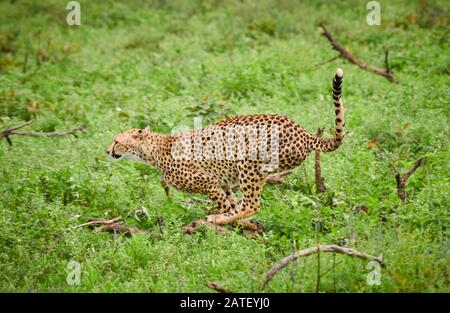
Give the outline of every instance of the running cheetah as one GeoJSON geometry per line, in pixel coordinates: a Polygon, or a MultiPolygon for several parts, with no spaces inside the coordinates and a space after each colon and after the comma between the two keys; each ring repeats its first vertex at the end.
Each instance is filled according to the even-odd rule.
{"type": "Polygon", "coordinates": [[[206,222],[218,225],[239,223],[245,227],[257,231],[261,231],[261,224],[247,219],[260,210],[260,196],[268,175],[294,168],[302,163],[311,151],[331,152],[335,150],[343,143],[345,122],[344,109],[341,97],[341,90],[343,71],[339,67],[333,80],[332,89],[336,119],[335,137],[327,139],[310,134],[286,116],[265,114],[261,115],[237,116],[223,120],[205,128],[190,132],[180,132],[173,135],[163,135],[146,129],[131,129],[115,136],[107,152],[113,159],[129,158],[143,161],[160,169],[165,183],[185,192],[205,194],[218,205],[218,213],[209,215],[185,227],[185,232],[192,233],[197,225],[206,222]],[[232,187],[237,183],[243,195],[239,202],[234,195],[232,187]]]}

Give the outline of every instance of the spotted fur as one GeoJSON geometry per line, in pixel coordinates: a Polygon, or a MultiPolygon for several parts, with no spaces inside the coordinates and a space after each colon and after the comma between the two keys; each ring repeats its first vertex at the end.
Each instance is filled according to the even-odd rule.
{"type": "Polygon", "coordinates": [[[197,223],[207,222],[217,224],[233,224],[239,221],[249,228],[259,230],[259,225],[247,218],[260,211],[260,196],[268,175],[293,168],[301,164],[311,151],[327,152],[336,150],[342,143],[344,136],[345,122],[344,109],[341,97],[343,73],[339,68],[333,80],[332,91],[336,117],[336,127],[334,137],[327,139],[310,134],[288,117],[280,115],[260,115],[238,116],[220,121],[208,127],[191,132],[181,132],[174,135],[164,135],[145,129],[131,129],[115,136],[108,150],[110,156],[117,159],[128,157],[141,160],[158,168],[162,171],[164,182],[182,191],[205,194],[218,205],[218,213],[209,215],[205,219],[195,222],[185,229],[190,233],[197,223]],[[243,196],[238,202],[232,191],[232,187],[235,183],[239,185],[243,196]],[[232,138],[232,144],[220,144],[226,138],[232,138]],[[275,163],[270,157],[277,151],[275,163]],[[201,149],[201,147],[211,147],[211,149],[201,149]],[[230,133],[230,129],[236,130],[230,133]]]}

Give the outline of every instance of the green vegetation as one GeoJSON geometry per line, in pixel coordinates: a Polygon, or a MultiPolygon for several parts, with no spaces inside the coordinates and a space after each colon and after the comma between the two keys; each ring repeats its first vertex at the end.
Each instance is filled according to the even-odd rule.
{"type": "MultiPolygon", "coordinates": [[[[13,147],[0,140],[0,291],[21,291],[110,292],[114,291],[163,292],[212,291],[205,286],[208,281],[218,282],[233,291],[262,292],[262,276],[276,261],[296,250],[315,245],[318,237],[322,244],[342,244],[343,238],[357,237],[353,247],[373,255],[383,255],[389,271],[381,270],[381,285],[367,285],[368,262],[342,255],[322,254],[320,258],[320,292],[376,292],[449,291],[449,102],[449,78],[448,5],[447,1],[381,1],[382,26],[367,26],[366,1],[172,1],[81,1],[81,26],[66,25],[66,1],[2,1],[0,5],[0,130],[31,119],[33,131],[63,130],[85,122],[90,133],[57,138],[12,137],[13,147]],[[329,137],[334,123],[330,84],[338,66],[344,68],[344,103],[347,114],[347,137],[339,151],[322,155],[322,169],[328,191],[323,195],[313,193],[314,156],[305,161],[308,181],[301,166],[282,185],[267,185],[262,196],[262,210],[255,218],[266,226],[266,240],[247,238],[237,230],[229,236],[218,236],[212,230],[186,236],[180,227],[206,214],[209,204],[188,201],[191,196],[171,189],[171,198],[165,197],[157,169],[128,161],[112,163],[105,152],[114,134],[125,129],[149,125],[153,130],[168,133],[179,125],[193,126],[193,115],[204,114],[207,123],[235,114],[273,113],[286,114],[312,133],[321,125],[329,137]],[[315,65],[336,55],[316,25],[323,20],[342,45],[370,64],[384,65],[383,47],[389,48],[391,68],[399,78],[397,85],[340,59],[320,66],[315,65]],[[64,232],[60,231],[95,218],[127,217],[126,224],[157,232],[157,211],[164,220],[162,236],[149,238],[139,235],[130,238],[120,234],[96,233],[87,228],[64,232]],[[396,195],[395,171],[405,172],[420,156],[428,159],[410,178],[407,185],[408,198],[403,204],[396,195]],[[67,265],[72,260],[82,265],[81,284],[72,286],[66,283],[67,265]],[[134,218],[134,211],[146,207],[150,218],[134,218]],[[368,213],[354,213],[355,207],[365,205],[368,213]]],[[[315,292],[317,276],[317,255],[295,261],[277,274],[263,291],[274,292],[315,292]]]]}

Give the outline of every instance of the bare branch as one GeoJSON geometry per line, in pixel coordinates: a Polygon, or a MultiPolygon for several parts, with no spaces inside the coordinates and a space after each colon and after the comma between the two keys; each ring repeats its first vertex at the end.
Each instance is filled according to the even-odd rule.
{"type": "Polygon", "coordinates": [[[94,219],[88,222],[81,224],[65,229],[65,231],[72,230],[80,228],[87,226],[103,225],[112,224],[118,222],[123,218],[119,216],[119,217],[114,218],[109,220],[100,220],[94,219]]]}
{"type": "Polygon", "coordinates": [[[111,232],[120,232],[130,236],[134,234],[143,234],[149,236],[155,236],[160,235],[155,233],[151,233],[137,228],[135,227],[123,225],[120,221],[123,219],[120,216],[115,218],[107,220],[99,220],[95,219],[85,223],[68,228],[62,231],[63,232],[81,228],[87,226],[98,226],[93,231],[97,233],[102,231],[111,232]]]}
{"type": "MultiPolygon", "coordinates": [[[[397,79],[388,67],[386,69],[374,66],[367,63],[362,60],[357,58],[338,43],[328,30],[323,22],[319,24],[323,31],[322,35],[329,41],[333,48],[340,53],[340,55],[352,63],[362,68],[380,75],[386,78],[392,82],[396,82],[397,79]]],[[[385,51],[385,59],[388,55],[385,51]]]]}
{"type": "Polygon", "coordinates": [[[399,198],[403,201],[406,199],[407,195],[405,189],[405,188],[407,181],[412,174],[423,164],[426,159],[427,158],[423,157],[416,161],[412,168],[411,168],[403,175],[401,176],[398,172],[395,176],[396,181],[397,185],[397,191],[399,198]]]}
{"type": "Polygon", "coordinates": [[[339,58],[340,56],[341,58],[341,55],[337,55],[325,61],[320,62],[314,65],[317,67],[331,62],[339,58]]]}
{"type": "Polygon", "coordinates": [[[221,293],[230,293],[232,292],[221,285],[217,283],[213,282],[208,282],[207,285],[207,287],[215,290],[221,293]]]}
{"type": "Polygon", "coordinates": [[[290,262],[302,257],[308,256],[316,253],[323,252],[330,252],[343,254],[354,257],[378,262],[382,266],[384,266],[382,256],[377,257],[355,250],[355,249],[343,247],[335,245],[321,245],[309,248],[298,251],[291,255],[284,258],[274,265],[270,270],[265,273],[263,280],[263,289],[270,280],[278,271],[287,266],[290,262]]]}
{"type": "Polygon", "coordinates": [[[25,131],[17,130],[29,125],[33,122],[28,120],[27,122],[20,124],[16,126],[5,129],[2,131],[0,131],[0,139],[6,138],[6,139],[11,146],[12,143],[9,137],[12,135],[30,136],[37,137],[39,136],[44,137],[50,137],[63,136],[73,134],[76,138],[76,132],[79,131],[86,132],[86,129],[84,125],[79,126],[65,131],[59,132],[43,132],[25,131]]]}
{"type": "Polygon", "coordinates": [[[12,134],[17,135],[29,136],[38,137],[53,137],[70,135],[71,134],[75,136],[75,133],[78,131],[86,132],[85,127],[84,125],[81,125],[74,128],[65,131],[59,132],[44,132],[24,131],[13,131],[12,134]]]}

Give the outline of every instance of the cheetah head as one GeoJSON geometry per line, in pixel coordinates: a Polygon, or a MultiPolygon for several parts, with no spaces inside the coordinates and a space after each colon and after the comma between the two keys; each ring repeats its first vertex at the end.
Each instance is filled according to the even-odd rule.
{"type": "Polygon", "coordinates": [[[147,136],[149,131],[148,129],[136,129],[134,128],[123,132],[115,136],[112,143],[108,148],[107,152],[113,159],[118,160],[123,159],[140,160],[144,160],[144,153],[142,147],[143,143],[147,136]]]}

